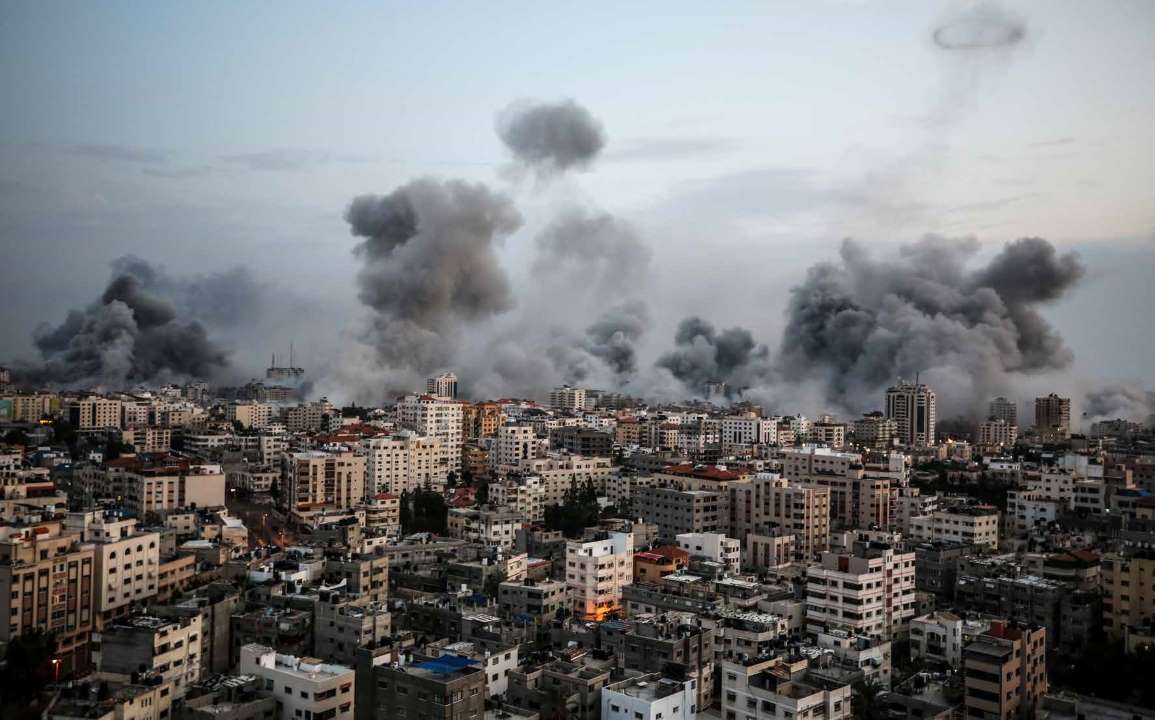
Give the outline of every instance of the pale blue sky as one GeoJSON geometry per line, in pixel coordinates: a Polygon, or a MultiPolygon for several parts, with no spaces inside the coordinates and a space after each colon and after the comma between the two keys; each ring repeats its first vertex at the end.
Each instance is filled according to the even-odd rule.
{"type": "Polygon", "coordinates": [[[532,232],[558,205],[581,197],[637,223],[653,246],[670,319],[706,305],[719,320],[750,323],[774,345],[786,290],[816,258],[830,256],[844,235],[893,245],[929,232],[975,235],[989,246],[1034,234],[1085,251],[1092,278],[1051,316],[1070,338],[1083,372],[1154,380],[1148,339],[1140,353],[1117,353],[1152,304],[1150,254],[1155,218],[1155,3],[1148,0],[1003,3],[1028,26],[1026,41],[1010,51],[946,53],[929,41],[932,29],[968,3],[887,0],[730,3],[4,2],[0,4],[0,244],[4,259],[0,298],[12,342],[98,292],[111,259],[131,251],[177,270],[210,271],[241,263],[330,318],[330,329],[359,312],[349,278],[354,266],[341,210],[359,192],[386,191],[416,175],[459,176],[503,185],[504,153],[493,132],[494,114],[514,100],[574,98],[604,122],[611,144],[593,169],[550,189],[510,187],[530,222],[505,248],[510,269],[523,269],[532,232]],[[1117,314],[1109,325],[1097,321],[1105,308],[1117,314]]]}

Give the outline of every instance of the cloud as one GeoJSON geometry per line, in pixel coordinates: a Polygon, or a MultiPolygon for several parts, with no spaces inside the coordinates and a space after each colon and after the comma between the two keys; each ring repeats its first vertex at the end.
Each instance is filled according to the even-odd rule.
{"type": "Polygon", "coordinates": [[[541,178],[568,171],[586,169],[606,145],[605,132],[600,122],[585,108],[572,100],[565,100],[554,103],[539,103],[529,102],[515,103],[500,113],[497,120],[497,133],[516,161],[525,168],[534,171],[541,178]]]}
{"type": "Polygon", "coordinates": [[[71,154],[103,161],[150,165],[164,164],[168,159],[165,153],[155,150],[128,146],[96,144],[78,144],[68,147],[66,151],[71,154]]]}
{"type": "Polygon", "coordinates": [[[361,155],[297,148],[280,148],[261,151],[222,156],[221,160],[227,163],[238,165],[253,171],[280,172],[301,172],[336,163],[345,163],[366,162],[369,158],[361,155]]]}
{"type": "Polygon", "coordinates": [[[687,159],[733,152],[741,145],[732,139],[720,137],[685,137],[683,138],[662,138],[640,139],[624,143],[622,147],[607,154],[607,159],[618,161],[658,161],[687,159]]]}

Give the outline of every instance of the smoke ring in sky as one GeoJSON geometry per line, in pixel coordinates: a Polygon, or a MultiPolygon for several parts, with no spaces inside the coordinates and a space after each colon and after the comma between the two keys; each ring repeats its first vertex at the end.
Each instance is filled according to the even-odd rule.
{"type": "Polygon", "coordinates": [[[950,21],[936,29],[932,36],[934,42],[940,49],[953,50],[991,49],[1014,46],[1025,37],[1026,28],[1024,23],[1013,17],[989,9],[950,21]]]}

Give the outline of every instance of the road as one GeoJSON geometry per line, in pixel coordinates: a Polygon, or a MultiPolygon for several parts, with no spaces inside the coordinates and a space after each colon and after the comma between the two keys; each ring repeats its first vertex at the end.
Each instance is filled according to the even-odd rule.
{"type": "Polygon", "coordinates": [[[271,503],[257,502],[251,497],[242,497],[230,492],[226,504],[230,514],[241,519],[249,532],[249,541],[250,549],[262,546],[273,545],[282,548],[295,542],[297,536],[289,528],[286,516],[271,503]]]}

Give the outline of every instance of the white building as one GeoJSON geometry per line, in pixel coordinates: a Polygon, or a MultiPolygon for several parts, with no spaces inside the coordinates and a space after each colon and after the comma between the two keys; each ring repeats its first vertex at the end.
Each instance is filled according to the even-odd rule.
{"type": "Polygon", "coordinates": [[[1018,425],[1010,424],[1001,419],[992,419],[978,424],[978,444],[985,447],[994,446],[1013,446],[1018,439],[1018,425]]]}
{"type": "Polygon", "coordinates": [[[722,677],[722,700],[721,717],[729,719],[756,720],[775,720],[811,718],[826,720],[848,720],[852,717],[850,685],[835,685],[826,690],[825,683],[810,679],[805,660],[795,663],[787,662],[782,656],[749,665],[727,661],[721,662],[719,671],[722,677]]]}
{"type": "Polygon", "coordinates": [[[754,445],[769,445],[777,443],[777,418],[763,418],[753,413],[746,413],[741,415],[726,416],[721,419],[721,429],[720,438],[723,452],[728,453],[736,449],[748,448],[754,445]]]}
{"type": "Polygon", "coordinates": [[[97,511],[69,513],[65,521],[65,528],[79,532],[82,540],[94,544],[95,569],[97,577],[94,606],[99,616],[107,619],[126,614],[131,605],[145,601],[157,594],[160,549],[160,533],[137,531],[135,518],[120,518],[97,511]]]}
{"type": "Polygon", "coordinates": [[[961,667],[963,644],[963,622],[960,617],[949,612],[939,611],[914,618],[911,622],[910,631],[910,650],[912,659],[918,659],[942,664],[957,669],[961,667]]]}
{"type": "Polygon", "coordinates": [[[566,577],[574,607],[575,614],[579,619],[600,621],[621,611],[622,588],[632,583],[633,573],[633,533],[611,532],[597,539],[585,542],[579,541],[568,541],[566,553],[566,577]]]}
{"type": "Polygon", "coordinates": [[[697,716],[697,692],[695,680],[679,681],[663,677],[661,673],[654,673],[625,680],[605,686],[601,691],[601,720],[695,720],[697,716]]]}
{"type": "Polygon", "coordinates": [[[517,531],[525,527],[525,518],[517,513],[506,510],[499,510],[468,508],[453,508],[448,511],[447,522],[447,530],[450,536],[473,542],[510,548],[514,545],[517,531]]]}
{"type": "Polygon", "coordinates": [[[1024,535],[1037,526],[1054,522],[1061,512],[1060,503],[1056,500],[1044,498],[1031,491],[1007,491],[1007,517],[1006,524],[1008,532],[1014,535],[1024,535]]]}
{"type": "Polygon", "coordinates": [[[501,475],[512,471],[518,467],[523,461],[537,458],[542,444],[532,426],[526,425],[506,424],[497,429],[494,446],[490,454],[490,466],[501,475]]]}
{"type": "Polygon", "coordinates": [[[458,378],[453,372],[445,372],[427,380],[426,387],[427,393],[435,397],[452,400],[457,398],[458,394],[458,378]]]}
{"type": "Polygon", "coordinates": [[[353,717],[355,671],[347,667],[325,663],[314,658],[301,658],[276,653],[272,648],[256,644],[247,644],[240,649],[239,673],[256,676],[263,680],[265,690],[276,698],[281,720],[301,720],[305,718],[348,719],[353,717]]]}
{"type": "Polygon", "coordinates": [[[741,544],[739,540],[730,538],[721,533],[683,533],[676,536],[677,545],[694,557],[711,561],[724,565],[728,572],[736,573],[740,570],[741,562],[741,544]]]}
{"type": "Polygon", "coordinates": [[[449,472],[461,473],[461,452],[463,441],[463,407],[460,402],[427,395],[409,395],[402,398],[396,405],[396,418],[399,425],[421,435],[438,439],[441,445],[441,465],[449,472]]]}
{"type": "Polygon", "coordinates": [[[933,541],[946,540],[971,544],[994,550],[998,548],[999,534],[999,512],[992,507],[959,507],[951,509],[941,509],[929,514],[911,518],[909,532],[912,539],[919,541],[933,541]]]}
{"type": "Polygon", "coordinates": [[[890,640],[903,637],[915,612],[915,553],[898,553],[889,545],[859,541],[851,554],[823,552],[821,564],[809,567],[807,573],[807,601],[806,618],[808,630],[813,633],[833,629],[847,630],[859,635],[890,640]]]}

